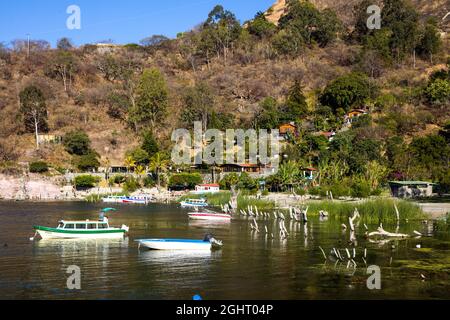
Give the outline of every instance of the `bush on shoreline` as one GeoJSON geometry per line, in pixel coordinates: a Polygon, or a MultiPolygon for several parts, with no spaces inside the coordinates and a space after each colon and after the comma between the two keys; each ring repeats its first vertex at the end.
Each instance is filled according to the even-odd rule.
{"type": "Polygon", "coordinates": [[[81,175],[76,177],[74,182],[77,189],[82,189],[93,188],[96,184],[100,182],[101,178],[90,175],[81,175]]]}
{"type": "Polygon", "coordinates": [[[30,172],[33,173],[45,173],[49,171],[49,167],[47,163],[43,161],[38,161],[30,164],[29,169],[30,172]]]}

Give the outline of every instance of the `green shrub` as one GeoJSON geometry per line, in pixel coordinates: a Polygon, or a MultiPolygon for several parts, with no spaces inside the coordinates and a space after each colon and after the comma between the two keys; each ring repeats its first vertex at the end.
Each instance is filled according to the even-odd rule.
{"type": "Polygon", "coordinates": [[[123,188],[124,191],[130,193],[132,193],[139,189],[141,186],[139,182],[136,178],[132,177],[128,177],[125,182],[123,188]]]}
{"type": "Polygon", "coordinates": [[[370,82],[366,76],[358,73],[351,73],[346,75],[339,77],[330,83],[324,90],[320,98],[320,102],[324,105],[333,108],[335,111],[341,108],[348,112],[351,108],[363,103],[371,95],[370,82]]]}
{"type": "Polygon", "coordinates": [[[136,165],[144,165],[144,166],[149,164],[150,160],[149,154],[144,150],[140,148],[137,148],[132,150],[127,153],[127,157],[129,156],[134,160],[136,165]]]}
{"type": "Polygon", "coordinates": [[[244,172],[240,174],[239,181],[237,185],[238,189],[245,190],[249,190],[254,192],[255,194],[258,188],[258,183],[256,179],[251,178],[249,174],[245,172],[244,172]]]}
{"type": "Polygon", "coordinates": [[[346,185],[342,183],[339,183],[332,186],[331,186],[329,191],[331,191],[334,198],[351,196],[350,195],[351,193],[351,189],[346,185]]]}
{"type": "Polygon", "coordinates": [[[361,179],[357,179],[352,185],[351,190],[351,196],[355,198],[366,198],[370,196],[371,192],[371,188],[370,184],[366,181],[361,179]]]}
{"type": "Polygon", "coordinates": [[[313,196],[318,196],[320,193],[320,187],[312,187],[308,189],[308,194],[312,195],[313,196]]]}
{"type": "Polygon", "coordinates": [[[170,177],[169,184],[170,187],[180,186],[184,186],[187,189],[191,189],[195,188],[195,186],[200,184],[204,181],[203,180],[200,174],[196,173],[192,174],[188,173],[183,173],[179,174],[175,174],[170,177]]]}
{"type": "Polygon", "coordinates": [[[428,99],[431,103],[440,104],[445,104],[450,102],[450,83],[448,80],[440,79],[436,79],[429,84],[425,90],[425,94],[428,99]]]}
{"type": "Polygon", "coordinates": [[[29,169],[31,173],[43,173],[48,172],[49,168],[47,163],[43,161],[38,161],[30,164],[29,169]]]}
{"type": "Polygon", "coordinates": [[[97,158],[97,154],[93,152],[89,152],[88,154],[80,156],[77,161],[77,167],[80,171],[85,172],[91,171],[95,169],[96,170],[100,165],[100,164],[97,158]]]}
{"type": "Polygon", "coordinates": [[[147,176],[143,181],[143,185],[147,188],[152,188],[156,186],[156,182],[151,176],[147,176]]]}
{"type": "Polygon", "coordinates": [[[382,194],[383,190],[380,188],[376,188],[378,189],[372,190],[371,195],[374,196],[379,196],[382,194]]]}
{"type": "Polygon", "coordinates": [[[84,131],[80,130],[76,130],[68,133],[64,136],[63,141],[64,146],[67,152],[72,155],[76,155],[80,156],[88,154],[90,150],[90,140],[88,136],[84,131]]]}
{"type": "Polygon", "coordinates": [[[120,185],[126,182],[126,176],[122,175],[116,175],[110,178],[113,183],[113,184],[117,184],[120,185]]]}
{"type": "Polygon", "coordinates": [[[232,186],[236,186],[238,188],[236,189],[245,190],[249,190],[253,192],[253,194],[257,192],[258,188],[258,181],[250,177],[251,176],[247,173],[244,172],[239,175],[236,173],[227,174],[219,183],[222,190],[230,190],[232,186]]]}
{"type": "Polygon", "coordinates": [[[231,190],[231,187],[235,185],[239,182],[239,175],[236,173],[230,173],[232,174],[227,174],[219,183],[222,190],[231,190]]]}
{"type": "Polygon", "coordinates": [[[90,175],[82,175],[75,177],[75,184],[76,188],[93,188],[99,181],[100,183],[100,179],[101,178],[90,175]]]}

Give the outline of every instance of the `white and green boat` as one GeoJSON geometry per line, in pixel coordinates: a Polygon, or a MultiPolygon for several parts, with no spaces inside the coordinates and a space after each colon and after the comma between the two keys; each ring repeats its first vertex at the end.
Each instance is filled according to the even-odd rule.
{"type": "Polygon", "coordinates": [[[102,215],[107,211],[102,211],[99,221],[92,221],[88,220],[82,221],[66,221],[62,220],[56,228],[37,226],[33,227],[37,234],[41,236],[42,239],[119,239],[124,237],[129,231],[129,227],[124,225],[119,228],[114,228],[109,226],[108,218],[102,215]]]}

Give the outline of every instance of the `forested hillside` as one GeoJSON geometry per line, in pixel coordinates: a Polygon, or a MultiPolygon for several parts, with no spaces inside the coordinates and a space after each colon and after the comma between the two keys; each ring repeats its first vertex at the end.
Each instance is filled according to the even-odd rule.
{"type": "Polygon", "coordinates": [[[383,0],[381,30],[368,30],[366,8],[374,1],[304,1],[290,0],[265,13],[257,13],[252,21],[238,21],[233,13],[217,5],[201,24],[173,39],[157,35],[145,39],[139,44],[73,46],[70,39],[61,39],[53,50],[45,40],[33,40],[28,53],[26,40],[19,40],[0,46],[0,160],[3,172],[13,172],[18,163],[44,161],[57,170],[88,170],[101,166],[122,165],[130,161],[147,166],[155,156],[164,157],[171,149],[170,135],[175,128],[191,128],[194,121],[201,120],[206,128],[276,128],[283,123],[296,122],[300,133],[285,146],[286,166],[313,166],[322,169],[322,186],[354,177],[346,182],[376,192],[380,182],[389,179],[429,179],[448,187],[450,183],[450,65],[448,36],[445,32],[450,17],[443,21],[446,1],[431,1],[438,6],[424,6],[423,1],[383,0]],[[36,143],[35,132],[64,137],[64,143],[36,143]],[[345,124],[345,115],[353,109],[364,109],[367,114],[355,121],[350,129],[345,124]],[[336,132],[331,143],[321,132],[336,132]]]}

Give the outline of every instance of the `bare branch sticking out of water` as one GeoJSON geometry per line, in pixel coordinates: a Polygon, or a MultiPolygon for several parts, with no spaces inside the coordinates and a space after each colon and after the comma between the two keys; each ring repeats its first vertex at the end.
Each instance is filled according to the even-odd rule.
{"type": "Polygon", "coordinates": [[[386,238],[406,238],[410,237],[409,235],[405,234],[397,233],[393,233],[385,231],[382,224],[381,224],[377,231],[369,233],[368,235],[369,237],[378,236],[386,238]]]}
{"type": "Polygon", "coordinates": [[[319,246],[319,248],[321,251],[323,255],[325,260],[327,260],[327,257],[323,249],[321,249],[323,248],[319,246]]]}

